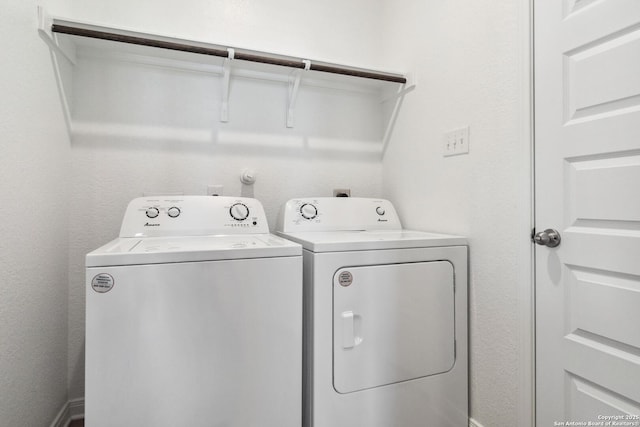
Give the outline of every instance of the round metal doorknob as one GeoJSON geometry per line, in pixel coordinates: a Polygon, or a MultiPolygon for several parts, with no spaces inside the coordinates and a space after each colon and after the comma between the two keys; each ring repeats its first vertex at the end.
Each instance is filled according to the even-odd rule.
{"type": "Polygon", "coordinates": [[[533,238],[534,242],[539,245],[543,245],[551,248],[556,247],[560,244],[561,240],[560,234],[557,230],[551,229],[546,229],[546,230],[536,233],[533,238]]]}

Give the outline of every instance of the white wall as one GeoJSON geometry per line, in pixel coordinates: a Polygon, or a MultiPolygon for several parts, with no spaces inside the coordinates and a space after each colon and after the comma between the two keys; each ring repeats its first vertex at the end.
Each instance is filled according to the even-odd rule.
{"type": "Polygon", "coordinates": [[[13,211],[3,203],[2,254],[19,247],[4,263],[0,307],[2,343],[9,342],[8,358],[3,355],[1,395],[48,397],[31,414],[14,399],[3,401],[2,414],[45,420],[64,398],[59,383],[65,376],[59,362],[68,354],[70,398],[83,396],[84,296],[83,254],[116,236],[126,202],[144,191],[203,192],[207,184],[223,183],[227,194],[249,194],[235,178],[243,166],[255,167],[260,175],[252,194],[264,201],[272,225],[277,207],[287,198],[305,194],[328,194],[330,188],[348,186],[362,197],[381,193],[395,202],[407,227],[467,235],[471,244],[471,415],[484,426],[517,425],[517,323],[518,237],[522,233],[521,158],[526,145],[521,136],[522,55],[518,17],[522,6],[517,2],[399,1],[304,2],[281,0],[269,2],[250,1],[130,2],[74,1],[72,9],[52,9],[52,13],[102,24],[341,63],[412,72],[417,75],[419,89],[407,95],[383,164],[367,148],[380,129],[371,130],[364,111],[331,114],[338,94],[322,95],[311,90],[307,99],[321,100],[320,111],[301,97],[296,127],[291,131],[283,126],[286,97],[281,85],[237,80],[233,83],[230,123],[222,126],[217,120],[216,81],[212,76],[157,69],[142,70],[142,65],[81,59],[77,69],[94,72],[90,79],[75,78],[74,116],[78,123],[71,149],[71,204],[65,205],[66,145],[49,61],[38,52],[46,49],[31,31],[35,24],[30,3],[3,9],[3,42],[20,40],[4,49],[15,61],[1,84],[10,102],[4,102],[0,122],[3,138],[2,183],[14,183],[2,193],[30,208],[26,213],[13,211]],[[43,203],[47,206],[47,219],[59,222],[70,216],[69,235],[68,348],[58,348],[65,338],[66,290],[38,286],[42,277],[64,284],[66,253],[53,247],[66,239],[65,228],[48,229],[40,222],[43,203]],[[467,124],[471,125],[471,155],[445,159],[440,156],[442,132],[467,124]],[[21,264],[34,252],[43,262],[28,270],[21,264]],[[41,244],[26,246],[22,229],[41,244]],[[315,118],[316,113],[333,124],[324,128],[315,118]],[[42,348],[47,351],[48,366],[43,368],[42,348]],[[19,286],[8,286],[8,280],[16,280],[19,286]],[[39,329],[41,316],[49,321],[39,329]],[[260,98],[249,97],[258,88],[260,98]]]}
{"type": "Polygon", "coordinates": [[[182,2],[143,0],[132,2],[117,0],[108,2],[73,0],[73,17],[93,23],[236,47],[253,49],[332,62],[373,67],[379,60],[377,42],[382,35],[378,31],[383,17],[379,12],[385,0],[352,0],[341,3],[337,1],[281,0],[264,1],[254,0],[193,0],[182,2]]]}
{"type": "MultiPolygon", "coordinates": [[[[214,74],[151,66],[127,60],[107,59],[91,51],[81,51],[73,81],[73,134],[71,161],[69,335],[70,397],[84,396],[84,254],[116,237],[127,202],[145,192],[180,192],[186,194],[204,194],[208,184],[224,184],[226,195],[248,195],[261,199],[273,228],[279,206],[290,198],[307,195],[330,195],[333,188],[351,188],[353,196],[379,196],[382,177],[380,151],[384,122],[377,94],[322,89],[303,83],[295,111],[295,128],[286,129],[287,83],[232,77],[228,123],[220,123],[220,78],[214,74]],[[241,185],[238,177],[244,166],[256,169],[259,178],[253,188],[241,185]]],[[[73,13],[75,19],[224,44],[367,67],[378,59],[373,41],[378,37],[378,10],[368,1],[304,3],[282,0],[274,2],[208,2],[192,0],[187,8],[182,2],[178,12],[169,1],[158,7],[158,2],[84,1],[75,3],[73,13]]]]}
{"type": "Polygon", "coordinates": [[[47,426],[67,401],[67,346],[68,242],[67,238],[69,146],[48,47],[38,38],[35,1],[3,1],[0,7],[0,48],[3,56],[0,71],[0,194],[2,201],[0,208],[0,384],[0,424],[8,426],[47,426]]]}
{"type": "Polygon", "coordinates": [[[484,426],[526,425],[527,419],[518,419],[519,378],[518,282],[520,270],[528,266],[518,264],[523,244],[528,246],[527,211],[522,209],[526,196],[522,192],[527,172],[522,160],[528,153],[528,143],[522,131],[526,106],[521,96],[528,83],[521,67],[529,52],[521,49],[527,28],[522,25],[521,12],[527,13],[527,2],[439,0],[424,2],[408,0],[386,4],[386,52],[390,61],[416,73],[419,88],[406,96],[384,163],[383,194],[396,204],[406,228],[446,232],[468,236],[470,247],[470,415],[484,426]],[[470,124],[470,155],[447,158],[442,157],[442,141],[444,132],[470,124]]]}

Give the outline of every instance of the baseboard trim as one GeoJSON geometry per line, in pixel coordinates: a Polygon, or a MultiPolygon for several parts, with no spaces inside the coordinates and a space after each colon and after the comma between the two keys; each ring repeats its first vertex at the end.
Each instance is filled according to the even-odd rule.
{"type": "Polygon", "coordinates": [[[481,424],[472,418],[469,418],[469,427],[484,427],[481,424]]]}
{"type": "Polygon", "coordinates": [[[70,410],[70,420],[74,420],[84,418],[85,408],[85,402],[84,398],[77,398],[69,401],[68,405],[70,410]]]}
{"type": "Polygon", "coordinates": [[[65,402],[65,403],[49,427],[66,427],[70,421],[69,402],[65,402]]]}
{"type": "Polygon", "coordinates": [[[84,398],[79,398],[77,399],[73,399],[65,403],[56,417],[52,423],[51,422],[51,427],[68,427],[69,423],[73,420],[80,419],[84,417],[84,404],[85,406],[84,398]]]}

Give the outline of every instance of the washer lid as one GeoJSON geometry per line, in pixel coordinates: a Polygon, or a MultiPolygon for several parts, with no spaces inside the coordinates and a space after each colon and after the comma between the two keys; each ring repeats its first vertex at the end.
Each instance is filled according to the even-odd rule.
{"type": "Polygon", "coordinates": [[[86,255],[86,267],[128,265],[204,261],[300,256],[302,252],[300,245],[271,234],[262,234],[258,235],[226,235],[166,237],[128,238],[119,238],[86,255]]]}
{"type": "Polygon", "coordinates": [[[330,252],[387,249],[395,249],[452,246],[467,245],[466,239],[459,236],[408,230],[376,230],[372,231],[335,231],[286,233],[278,232],[277,234],[301,244],[304,248],[313,252],[330,252]]]}

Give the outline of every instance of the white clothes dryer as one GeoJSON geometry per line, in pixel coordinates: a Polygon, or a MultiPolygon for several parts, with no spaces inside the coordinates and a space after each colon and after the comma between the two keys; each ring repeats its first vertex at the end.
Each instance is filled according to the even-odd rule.
{"type": "Polygon", "coordinates": [[[403,230],[393,205],[388,200],[356,198],[307,198],[290,200],[280,212],[278,234],[303,245],[304,284],[303,426],[308,427],[458,427],[468,425],[467,292],[467,241],[461,237],[415,231],[403,230]]]}
{"type": "Polygon", "coordinates": [[[299,427],[301,423],[302,261],[300,245],[270,234],[262,205],[256,199],[224,197],[186,196],[135,199],[128,205],[119,238],[86,255],[86,383],[85,422],[88,427],[151,426],[299,427]]]}

